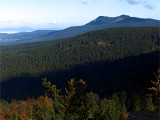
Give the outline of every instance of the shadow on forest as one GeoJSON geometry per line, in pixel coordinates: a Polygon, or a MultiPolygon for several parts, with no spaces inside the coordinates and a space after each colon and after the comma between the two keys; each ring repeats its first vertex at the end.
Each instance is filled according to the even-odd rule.
{"type": "Polygon", "coordinates": [[[44,94],[45,89],[42,85],[42,78],[45,77],[53,84],[56,84],[58,88],[62,88],[63,89],[68,85],[67,83],[71,78],[82,79],[87,82],[88,88],[87,86],[87,91],[88,91],[92,90],[93,92],[98,93],[101,97],[108,96],[112,93],[115,92],[122,90],[126,90],[128,92],[136,92],[140,94],[144,93],[146,89],[150,84],[150,80],[154,80],[155,79],[154,72],[158,71],[159,65],[159,52],[152,52],[152,53],[136,56],[126,58],[121,60],[117,60],[113,62],[97,62],[89,64],[74,67],[73,69],[64,71],[54,71],[46,73],[43,74],[45,75],[40,75],[36,77],[34,77],[26,73],[16,77],[12,78],[9,79],[4,82],[1,83],[1,98],[5,99],[9,101],[12,99],[16,99],[21,100],[25,99],[29,97],[33,97],[36,98],[41,95],[44,94]]]}

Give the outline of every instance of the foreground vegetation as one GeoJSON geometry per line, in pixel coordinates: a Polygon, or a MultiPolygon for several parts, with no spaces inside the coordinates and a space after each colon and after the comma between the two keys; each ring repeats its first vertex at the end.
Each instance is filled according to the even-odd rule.
{"type": "Polygon", "coordinates": [[[20,101],[12,100],[10,104],[6,101],[1,101],[0,106],[0,119],[3,120],[124,120],[128,117],[129,113],[129,111],[131,112],[136,111],[134,112],[141,111],[159,111],[159,105],[160,86],[159,82],[160,78],[160,69],[158,72],[157,81],[150,81],[152,82],[154,86],[148,89],[153,91],[155,93],[153,94],[149,94],[143,97],[138,96],[137,94],[133,94],[133,95],[129,97],[126,93],[125,91],[120,92],[112,94],[112,96],[108,98],[106,98],[100,99],[99,95],[97,94],[92,92],[86,93],[85,90],[86,86],[87,88],[87,84],[81,79],[77,81],[75,79],[71,79],[68,83],[69,87],[65,88],[65,93],[63,93],[61,89],[57,89],[57,85],[53,85],[45,78],[41,80],[43,80],[42,84],[47,88],[46,94],[43,96],[41,96],[37,99],[28,98],[26,101],[20,101]]]}

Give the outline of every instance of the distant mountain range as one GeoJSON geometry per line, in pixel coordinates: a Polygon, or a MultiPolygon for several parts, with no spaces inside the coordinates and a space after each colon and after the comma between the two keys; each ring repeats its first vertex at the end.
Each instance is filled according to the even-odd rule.
{"type": "Polygon", "coordinates": [[[0,28],[0,33],[9,33],[13,34],[11,33],[25,32],[32,32],[38,30],[61,30],[63,29],[57,28],[38,28],[40,29],[36,28],[35,29],[28,27],[15,27],[17,28],[13,27],[9,27],[11,28],[0,28]]]}
{"type": "Polygon", "coordinates": [[[139,18],[135,17],[131,17],[127,15],[120,15],[122,16],[112,17],[100,16],[94,20],[82,26],[80,26],[70,27],[63,30],[40,30],[34,31],[32,30],[34,29],[22,27],[21,29],[24,31],[32,31],[34,32],[23,32],[11,34],[0,33],[0,42],[2,45],[26,43],[29,42],[43,41],[48,40],[53,40],[63,38],[70,37],[85,33],[90,31],[102,29],[106,28],[119,27],[149,27],[160,26],[160,22],[159,20],[139,18]]]}
{"type": "Polygon", "coordinates": [[[16,28],[12,27],[10,28],[0,28],[0,33],[11,33],[24,32],[28,32],[35,31],[35,29],[28,27],[18,27],[16,28]]]}

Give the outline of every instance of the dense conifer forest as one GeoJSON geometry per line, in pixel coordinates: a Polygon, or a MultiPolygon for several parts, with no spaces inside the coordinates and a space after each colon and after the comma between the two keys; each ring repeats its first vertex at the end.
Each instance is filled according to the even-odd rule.
{"type": "MultiPolygon", "coordinates": [[[[115,120],[124,119],[129,115],[126,111],[134,111],[147,110],[154,111],[158,110],[156,98],[150,95],[152,92],[148,88],[152,86],[151,80],[155,81],[156,79],[154,74],[159,68],[159,46],[160,32],[159,27],[122,27],[118,28],[112,28],[94,31],[73,37],[50,41],[41,42],[10,46],[2,46],[1,53],[1,98],[9,101],[10,103],[3,101],[2,105],[4,105],[6,112],[9,117],[16,117],[20,115],[29,117],[25,119],[41,119],[47,120],[54,119],[58,120],[70,118],[72,120],[91,119],[98,120],[97,116],[104,120],[115,120]],[[25,107],[29,105],[28,112],[24,108],[25,115],[17,111],[20,105],[25,107]],[[52,99],[46,96],[42,96],[46,90],[50,90],[52,99]],[[72,78],[80,79],[78,82],[73,79],[69,82],[66,82],[72,78]],[[43,80],[43,86],[42,83],[42,78],[47,78],[50,82],[43,80]],[[149,108],[145,108],[146,104],[150,104],[149,108]],[[17,109],[12,107],[13,104],[17,106],[17,109]],[[87,83],[87,88],[83,91],[84,87],[87,83]],[[22,100],[20,101],[13,101],[12,99],[22,100]],[[35,108],[39,112],[33,112],[35,108]],[[31,98],[26,101],[21,101],[26,99],[31,98]],[[41,114],[41,113],[44,109],[46,111],[41,114]],[[57,86],[51,86],[51,83],[57,86]],[[29,104],[30,100],[34,101],[29,104]],[[16,111],[11,113],[8,111],[16,111]],[[62,91],[57,89],[57,88],[62,89],[62,91]],[[69,87],[67,87],[68,83],[69,83],[69,87]],[[55,90],[57,94],[54,94],[55,90]],[[146,94],[150,94],[147,97],[146,94]],[[61,107],[55,106],[60,105],[61,107]],[[62,92],[60,96],[60,91],[62,92]]],[[[23,119],[20,117],[16,119],[23,119]]]]}

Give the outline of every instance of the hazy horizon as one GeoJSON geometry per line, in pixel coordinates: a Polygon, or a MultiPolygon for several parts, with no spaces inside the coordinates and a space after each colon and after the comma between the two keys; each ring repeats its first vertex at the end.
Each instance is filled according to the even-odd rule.
{"type": "MultiPolygon", "coordinates": [[[[24,26],[18,27],[14,27],[0,28],[0,33],[6,33],[10,34],[22,32],[32,32],[38,30],[62,30],[70,27],[74,27],[77,25],[73,26],[70,26],[62,28],[52,28],[48,27],[48,28],[45,27],[41,28],[37,28],[24,26]]],[[[89,20],[88,22],[83,24],[84,25],[90,22],[89,20]]],[[[132,17],[136,17],[134,16],[132,16],[128,15],[128,16],[132,17]]],[[[147,19],[153,19],[151,18],[144,18],[147,19]]],[[[114,17],[118,17],[118,16],[114,16],[114,17]]],[[[95,20],[97,18],[96,16],[95,20]]],[[[107,17],[109,16],[104,16],[107,17]]],[[[81,26],[83,25],[78,25],[81,26]]],[[[125,14],[121,14],[123,15],[125,14]]],[[[121,16],[120,14],[119,17],[120,16],[121,16]]],[[[157,20],[156,18],[155,20],[157,20]]]]}
{"type": "Polygon", "coordinates": [[[103,16],[114,17],[122,15],[122,14],[132,16],[130,17],[149,18],[159,20],[160,20],[160,6],[159,8],[160,1],[158,0],[116,0],[112,1],[102,0],[68,0],[70,1],[62,0],[13,0],[15,1],[7,0],[0,0],[0,28],[24,27],[29,27],[35,29],[53,28],[64,29],[68,27],[75,26],[79,26],[83,25],[92,20],[93,20],[99,16],[103,16]]]}

